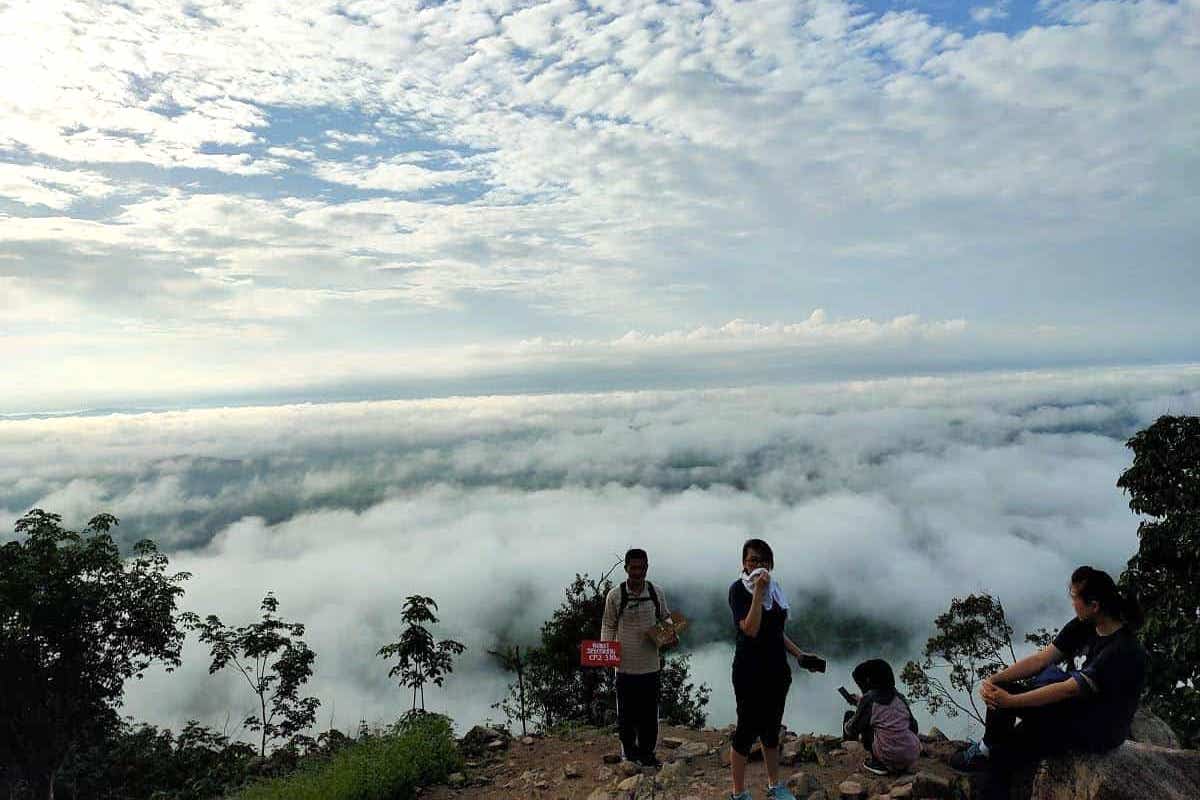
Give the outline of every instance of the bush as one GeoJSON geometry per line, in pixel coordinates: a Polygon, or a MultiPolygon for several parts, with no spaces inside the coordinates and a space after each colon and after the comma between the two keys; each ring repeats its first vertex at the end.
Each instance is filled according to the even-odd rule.
{"type": "Polygon", "coordinates": [[[444,781],[450,773],[459,769],[461,762],[449,719],[442,715],[417,713],[407,716],[381,736],[370,736],[337,752],[327,759],[289,776],[255,784],[236,795],[237,800],[405,800],[416,797],[417,787],[444,781]]]}

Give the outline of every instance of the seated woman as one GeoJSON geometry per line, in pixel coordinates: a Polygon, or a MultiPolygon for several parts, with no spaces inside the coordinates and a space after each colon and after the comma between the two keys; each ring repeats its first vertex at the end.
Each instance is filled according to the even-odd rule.
{"type": "Polygon", "coordinates": [[[856,710],[846,712],[844,723],[845,738],[861,740],[868,754],[863,769],[878,775],[906,772],[914,768],[922,749],[917,734],[918,726],[904,697],[896,691],[893,670],[887,662],[880,659],[871,659],[856,666],[851,675],[863,694],[850,696],[857,702],[856,710]]]}

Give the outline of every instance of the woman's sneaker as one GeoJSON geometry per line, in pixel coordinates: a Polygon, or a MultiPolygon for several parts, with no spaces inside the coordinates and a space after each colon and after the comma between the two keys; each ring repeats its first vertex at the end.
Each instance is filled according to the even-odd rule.
{"type": "Polygon", "coordinates": [[[872,756],[868,756],[863,764],[863,769],[876,775],[884,776],[888,775],[890,771],[885,765],[878,761],[872,756]]]}
{"type": "Polygon", "coordinates": [[[769,786],[767,790],[767,796],[768,800],[797,800],[786,786],[780,784],[773,786],[769,786]]]}
{"type": "Polygon", "coordinates": [[[989,757],[982,752],[979,742],[971,740],[966,748],[953,754],[948,762],[951,768],[957,771],[965,773],[987,771],[989,764],[989,757]]]}
{"type": "Polygon", "coordinates": [[[753,800],[753,796],[751,792],[747,789],[736,795],[732,794],[729,796],[729,800],[753,800]]]}

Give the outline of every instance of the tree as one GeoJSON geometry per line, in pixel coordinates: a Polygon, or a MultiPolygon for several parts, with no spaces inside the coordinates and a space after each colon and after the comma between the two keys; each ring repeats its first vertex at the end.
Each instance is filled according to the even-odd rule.
{"type": "Polygon", "coordinates": [[[406,625],[397,641],[386,645],[378,651],[378,656],[387,659],[396,658],[396,662],[389,671],[389,677],[398,678],[401,686],[413,689],[412,712],[417,712],[419,693],[420,711],[425,712],[424,686],[429,682],[441,688],[447,676],[453,672],[453,658],[466,650],[465,646],[454,640],[437,641],[426,626],[439,622],[434,612],[439,608],[432,597],[413,595],[406,598],[401,618],[406,625]]]}
{"type": "Polygon", "coordinates": [[[528,724],[533,718],[533,711],[527,700],[525,688],[525,675],[526,661],[522,659],[520,646],[509,645],[497,650],[487,651],[498,660],[504,670],[516,674],[517,682],[510,686],[506,696],[491,707],[503,711],[510,722],[516,720],[520,722],[522,736],[528,735],[528,724]]]}
{"type": "MultiPolygon", "coordinates": [[[[927,640],[921,661],[910,661],[904,666],[901,676],[912,699],[924,701],[932,714],[942,710],[951,718],[963,712],[984,725],[984,713],[976,703],[974,690],[977,683],[1016,660],[1012,638],[1013,630],[1006,620],[1002,604],[990,595],[985,593],[953,599],[947,612],[938,616],[935,621],[936,634],[927,640]]],[[[1026,637],[1029,642],[1039,641],[1044,632],[1039,631],[1026,637]]]]}
{"type": "Polygon", "coordinates": [[[25,782],[39,796],[54,798],[56,777],[71,754],[100,739],[120,721],[115,711],[121,704],[125,680],[140,676],[157,661],[170,670],[178,666],[184,633],[176,607],[187,573],[167,574],[168,560],[149,539],[137,542],[129,559],[123,558],[109,531],[120,522],[111,514],[98,514],[79,533],[63,528],[61,516],[34,508],[15,523],[19,539],[0,546],[0,665],[0,757],[6,783],[25,782]]]}
{"type": "Polygon", "coordinates": [[[247,681],[259,704],[259,713],[248,717],[243,724],[249,729],[260,733],[259,754],[265,757],[268,744],[280,740],[289,743],[313,724],[320,701],[313,697],[300,697],[300,690],[311,676],[315,654],[301,638],[306,627],[301,623],[290,623],[276,617],[279,601],[269,592],[260,605],[262,616],[258,622],[236,628],[228,627],[214,614],[193,625],[200,631],[200,642],[210,645],[210,675],[230,665],[247,681]]]}
{"type": "Polygon", "coordinates": [[[1121,577],[1122,588],[1132,589],[1142,604],[1146,619],[1139,635],[1149,655],[1146,700],[1152,711],[1170,723],[1187,747],[1200,746],[1200,592],[1196,591],[1200,583],[1200,416],[1163,416],[1126,442],[1134,454],[1133,463],[1121,476],[1116,485],[1128,493],[1130,510],[1146,517],[1138,526],[1139,547],[1121,577]]]}
{"type": "Polygon", "coordinates": [[[665,659],[660,678],[660,717],[668,724],[698,729],[703,727],[706,721],[706,713],[703,709],[708,705],[711,694],[711,690],[706,683],[696,687],[690,678],[690,654],[682,654],[665,659]]]}
{"type": "MultiPolygon", "coordinates": [[[[615,680],[611,670],[581,668],[579,658],[579,646],[582,641],[599,639],[606,595],[612,588],[611,576],[620,561],[597,579],[578,573],[564,591],[564,601],[542,626],[540,646],[526,649],[518,659],[516,648],[510,645],[492,652],[507,671],[517,673],[517,682],[509,687],[506,697],[493,706],[505,712],[509,722],[521,721],[523,732],[530,721],[543,729],[567,722],[577,722],[596,726],[610,723],[615,715],[615,680]]],[[[665,661],[660,688],[660,706],[666,719],[674,724],[689,724],[697,719],[704,720],[703,707],[707,704],[710,691],[706,684],[697,688],[690,681],[690,661],[685,655],[665,661]]]]}

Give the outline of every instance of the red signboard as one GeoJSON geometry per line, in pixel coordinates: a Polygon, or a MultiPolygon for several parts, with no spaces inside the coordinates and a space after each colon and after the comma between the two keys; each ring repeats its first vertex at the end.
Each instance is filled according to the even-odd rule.
{"type": "Polygon", "coordinates": [[[580,645],[581,667],[617,667],[620,663],[620,652],[621,646],[619,642],[611,641],[584,640],[580,645]]]}

